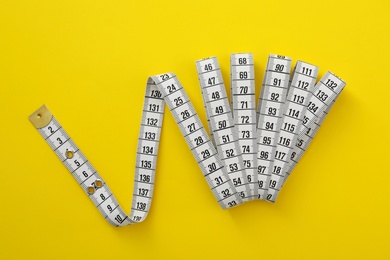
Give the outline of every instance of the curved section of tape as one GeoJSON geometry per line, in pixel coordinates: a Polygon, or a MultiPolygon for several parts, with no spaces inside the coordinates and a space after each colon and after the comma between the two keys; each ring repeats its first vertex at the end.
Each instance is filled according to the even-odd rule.
{"type": "Polygon", "coordinates": [[[165,103],[167,104],[177,123],[209,186],[221,207],[225,209],[240,204],[242,201],[238,195],[230,179],[195,110],[180,83],[172,72],[154,76],[148,78],[142,117],[141,128],[139,133],[135,171],[133,197],[130,216],[126,215],[108,186],[99,174],[47,108],[43,106],[33,113],[29,118],[32,123],[73,176],[107,221],[116,226],[123,226],[144,221],[149,211],[152,200],[159,143],[161,134],[165,103]]]}

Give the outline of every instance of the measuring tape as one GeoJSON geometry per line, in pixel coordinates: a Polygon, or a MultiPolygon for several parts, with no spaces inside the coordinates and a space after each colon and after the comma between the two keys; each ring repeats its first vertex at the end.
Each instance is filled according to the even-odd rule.
{"type": "Polygon", "coordinates": [[[304,152],[308,147],[331,108],[344,88],[346,84],[343,80],[331,72],[328,71],[316,85],[313,91],[313,94],[310,99],[303,120],[300,130],[300,134],[298,138],[289,162],[284,182],[301,158],[304,152]]]}
{"type": "Polygon", "coordinates": [[[295,144],[297,139],[305,111],[309,102],[310,97],[312,94],[312,88],[314,87],[318,73],[318,67],[301,61],[298,61],[295,67],[285,103],[283,109],[284,110],[281,122],[276,137],[276,146],[275,151],[272,155],[272,161],[271,166],[268,170],[271,172],[271,176],[269,184],[268,193],[266,198],[268,201],[275,202],[275,191],[280,190],[285,174],[286,174],[285,169],[288,165],[295,144]]]}
{"type": "Polygon", "coordinates": [[[142,222],[147,216],[152,200],[158,151],[165,105],[166,103],[215,197],[222,208],[226,209],[256,198],[275,202],[281,187],[304,153],[346,83],[330,71],[315,85],[319,67],[301,61],[297,61],[290,79],[291,59],[285,56],[269,55],[257,109],[255,103],[255,83],[253,54],[249,53],[231,54],[231,106],[228,100],[221,71],[216,57],[195,61],[209,127],[211,140],[208,135],[181,84],[172,72],[149,77],[147,83],[141,125],[138,141],[131,214],[127,216],[118,203],[109,187],[47,108],[43,106],[30,116],[30,120],[80,185],[107,221],[116,226],[122,226],[142,222]]]}
{"type": "Polygon", "coordinates": [[[202,91],[203,100],[206,108],[206,112],[209,122],[210,130],[213,134],[213,138],[219,154],[228,173],[238,193],[241,197],[243,202],[253,199],[250,190],[246,171],[243,165],[241,150],[240,150],[238,142],[238,137],[232,115],[232,112],[228,101],[223,79],[218,62],[216,57],[212,57],[196,61],[196,67],[198,72],[198,76],[202,91]]]}
{"type": "Polygon", "coordinates": [[[147,83],[141,127],[138,140],[137,157],[135,170],[133,198],[130,217],[126,215],[120,206],[106,183],[61,126],[48,109],[44,105],[30,116],[30,120],[80,185],[107,221],[116,226],[123,226],[144,221],[151,205],[154,184],[156,164],[164,110],[164,103],[167,104],[200,167],[209,186],[222,208],[227,208],[240,204],[241,200],[228,176],[222,163],[189,99],[177,78],[173,73],[168,73],[150,77],[147,83]]]}
{"type": "Polygon", "coordinates": [[[291,59],[288,57],[277,55],[270,55],[268,59],[267,65],[260,95],[259,97],[257,113],[258,122],[257,129],[257,142],[258,148],[257,159],[258,167],[257,171],[258,177],[258,199],[266,199],[269,181],[271,174],[270,169],[272,162],[272,156],[274,153],[276,146],[276,140],[284,106],[286,99],[289,84],[291,64],[291,59]]]}
{"type": "Polygon", "coordinates": [[[257,121],[256,114],[255,91],[254,65],[253,54],[249,53],[241,53],[237,54],[232,54],[230,58],[231,76],[231,99],[230,99],[233,112],[233,119],[238,135],[238,143],[242,157],[243,165],[246,171],[247,178],[251,195],[255,198],[257,197],[257,175],[256,171],[257,167],[257,142],[256,129],[257,121]]]}

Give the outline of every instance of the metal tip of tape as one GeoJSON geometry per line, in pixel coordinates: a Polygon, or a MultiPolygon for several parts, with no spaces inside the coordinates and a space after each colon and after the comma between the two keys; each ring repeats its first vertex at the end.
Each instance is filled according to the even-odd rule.
{"type": "Polygon", "coordinates": [[[49,109],[44,105],[42,106],[32,114],[29,117],[29,119],[33,125],[37,128],[41,128],[47,126],[50,122],[53,116],[49,109]]]}

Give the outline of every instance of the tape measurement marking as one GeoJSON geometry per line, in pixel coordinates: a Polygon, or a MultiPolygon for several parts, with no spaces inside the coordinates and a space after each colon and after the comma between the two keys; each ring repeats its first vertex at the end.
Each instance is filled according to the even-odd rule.
{"type": "MultiPolygon", "coordinates": [[[[289,161],[288,169],[286,172],[286,176],[284,177],[282,186],[282,188],[285,183],[287,179],[290,175],[292,171],[300,160],[306,150],[310,144],[313,139],[315,135],[318,131],[323,121],[328,113],[330,109],[333,105],[333,101],[328,107],[327,109],[323,111],[323,115],[317,118],[316,122],[313,123],[313,125],[309,131],[304,132],[302,136],[300,135],[297,140],[297,143],[294,148],[292,153],[290,163],[289,161]]],[[[280,191],[276,191],[274,196],[277,196],[280,191]]]]}
{"type": "Polygon", "coordinates": [[[258,193],[258,199],[266,199],[269,181],[271,173],[269,169],[272,163],[272,155],[275,152],[277,132],[282,119],[283,107],[285,103],[289,84],[291,64],[292,60],[288,57],[277,55],[270,55],[268,59],[267,65],[258,104],[258,109],[257,142],[258,147],[257,160],[257,171],[258,179],[257,183],[258,193]]]}
{"type": "Polygon", "coordinates": [[[312,90],[315,84],[318,73],[318,67],[298,60],[294,69],[293,76],[288,92],[287,98],[283,108],[283,117],[276,136],[276,146],[275,151],[272,155],[272,161],[271,166],[268,170],[272,174],[269,182],[268,193],[266,198],[268,201],[275,202],[276,198],[276,191],[279,191],[283,182],[284,177],[286,173],[285,169],[287,166],[291,157],[292,152],[297,139],[305,111],[306,111],[309,100],[312,94],[312,90]]]}
{"type": "Polygon", "coordinates": [[[234,123],[223,80],[219,65],[216,57],[212,57],[196,61],[196,65],[198,76],[202,91],[202,95],[206,108],[206,114],[210,121],[209,125],[219,154],[234,185],[243,202],[245,202],[253,198],[251,195],[246,173],[242,161],[241,151],[239,150],[238,138],[234,123]]]}
{"type": "Polygon", "coordinates": [[[230,58],[231,78],[231,99],[230,99],[233,112],[233,119],[237,130],[239,147],[242,155],[243,165],[245,167],[251,195],[255,198],[257,197],[257,175],[256,171],[257,167],[257,143],[256,128],[257,122],[256,113],[255,90],[255,84],[254,65],[253,54],[249,53],[241,53],[237,54],[232,54],[230,58]]]}
{"type": "Polygon", "coordinates": [[[80,185],[107,221],[116,226],[123,226],[140,222],[146,218],[152,199],[159,142],[161,133],[164,108],[164,102],[167,104],[188,144],[212,191],[222,208],[227,208],[240,204],[241,200],[224,168],[222,163],[189,99],[177,78],[173,73],[168,73],[150,77],[147,83],[141,127],[138,140],[134,182],[134,190],[130,217],[125,214],[108,186],[48,109],[44,105],[30,116],[30,120],[80,185]]]}
{"type": "Polygon", "coordinates": [[[331,72],[328,71],[320,80],[316,85],[313,91],[313,94],[309,101],[306,112],[303,118],[303,122],[300,129],[300,133],[293,151],[285,176],[284,182],[300,159],[314,137],[326,116],[346,84],[343,80],[331,72]]]}
{"type": "Polygon", "coordinates": [[[323,116],[322,112],[326,110],[330,104],[336,99],[346,84],[343,80],[339,78],[334,74],[328,71],[320,80],[316,85],[313,90],[313,94],[309,101],[305,115],[304,115],[302,124],[299,132],[302,136],[305,131],[309,131],[313,123],[315,123],[318,117],[323,116]]]}

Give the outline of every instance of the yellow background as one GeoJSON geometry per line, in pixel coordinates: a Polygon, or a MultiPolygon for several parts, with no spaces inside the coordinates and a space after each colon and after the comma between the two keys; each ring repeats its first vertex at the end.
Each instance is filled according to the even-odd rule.
{"type": "Polygon", "coordinates": [[[390,57],[389,24],[390,2],[386,0],[358,1],[187,1],[28,1],[0,0],[0,7],[0,161],[0,259],[48,259],[59,258],[76,259],[151,258],[286,259],[389,259],[390,205],[390,180],[388,158],[390,116],[389,63],[390,57]],[[254,53],[258,95],[268,54],[275,53],[310,62],[320,67],[320,77],[329,69],[342,77],[347,85],[309,149],[282,191],[276,204],[256,201],[225,211],[218,206],[170,113],[165,116],[158,163],[155,197],[149,217],[141,224],[116,229],[104,220],[26,117],[45,103],[111,187],[122,206],[129,212],[137,141],[146,80],[149,75],[172,71],[177,74],[204,123],[205,115],[194,60],[217,55],[228,88],[230,52],[248,52],[254,53]]]}

